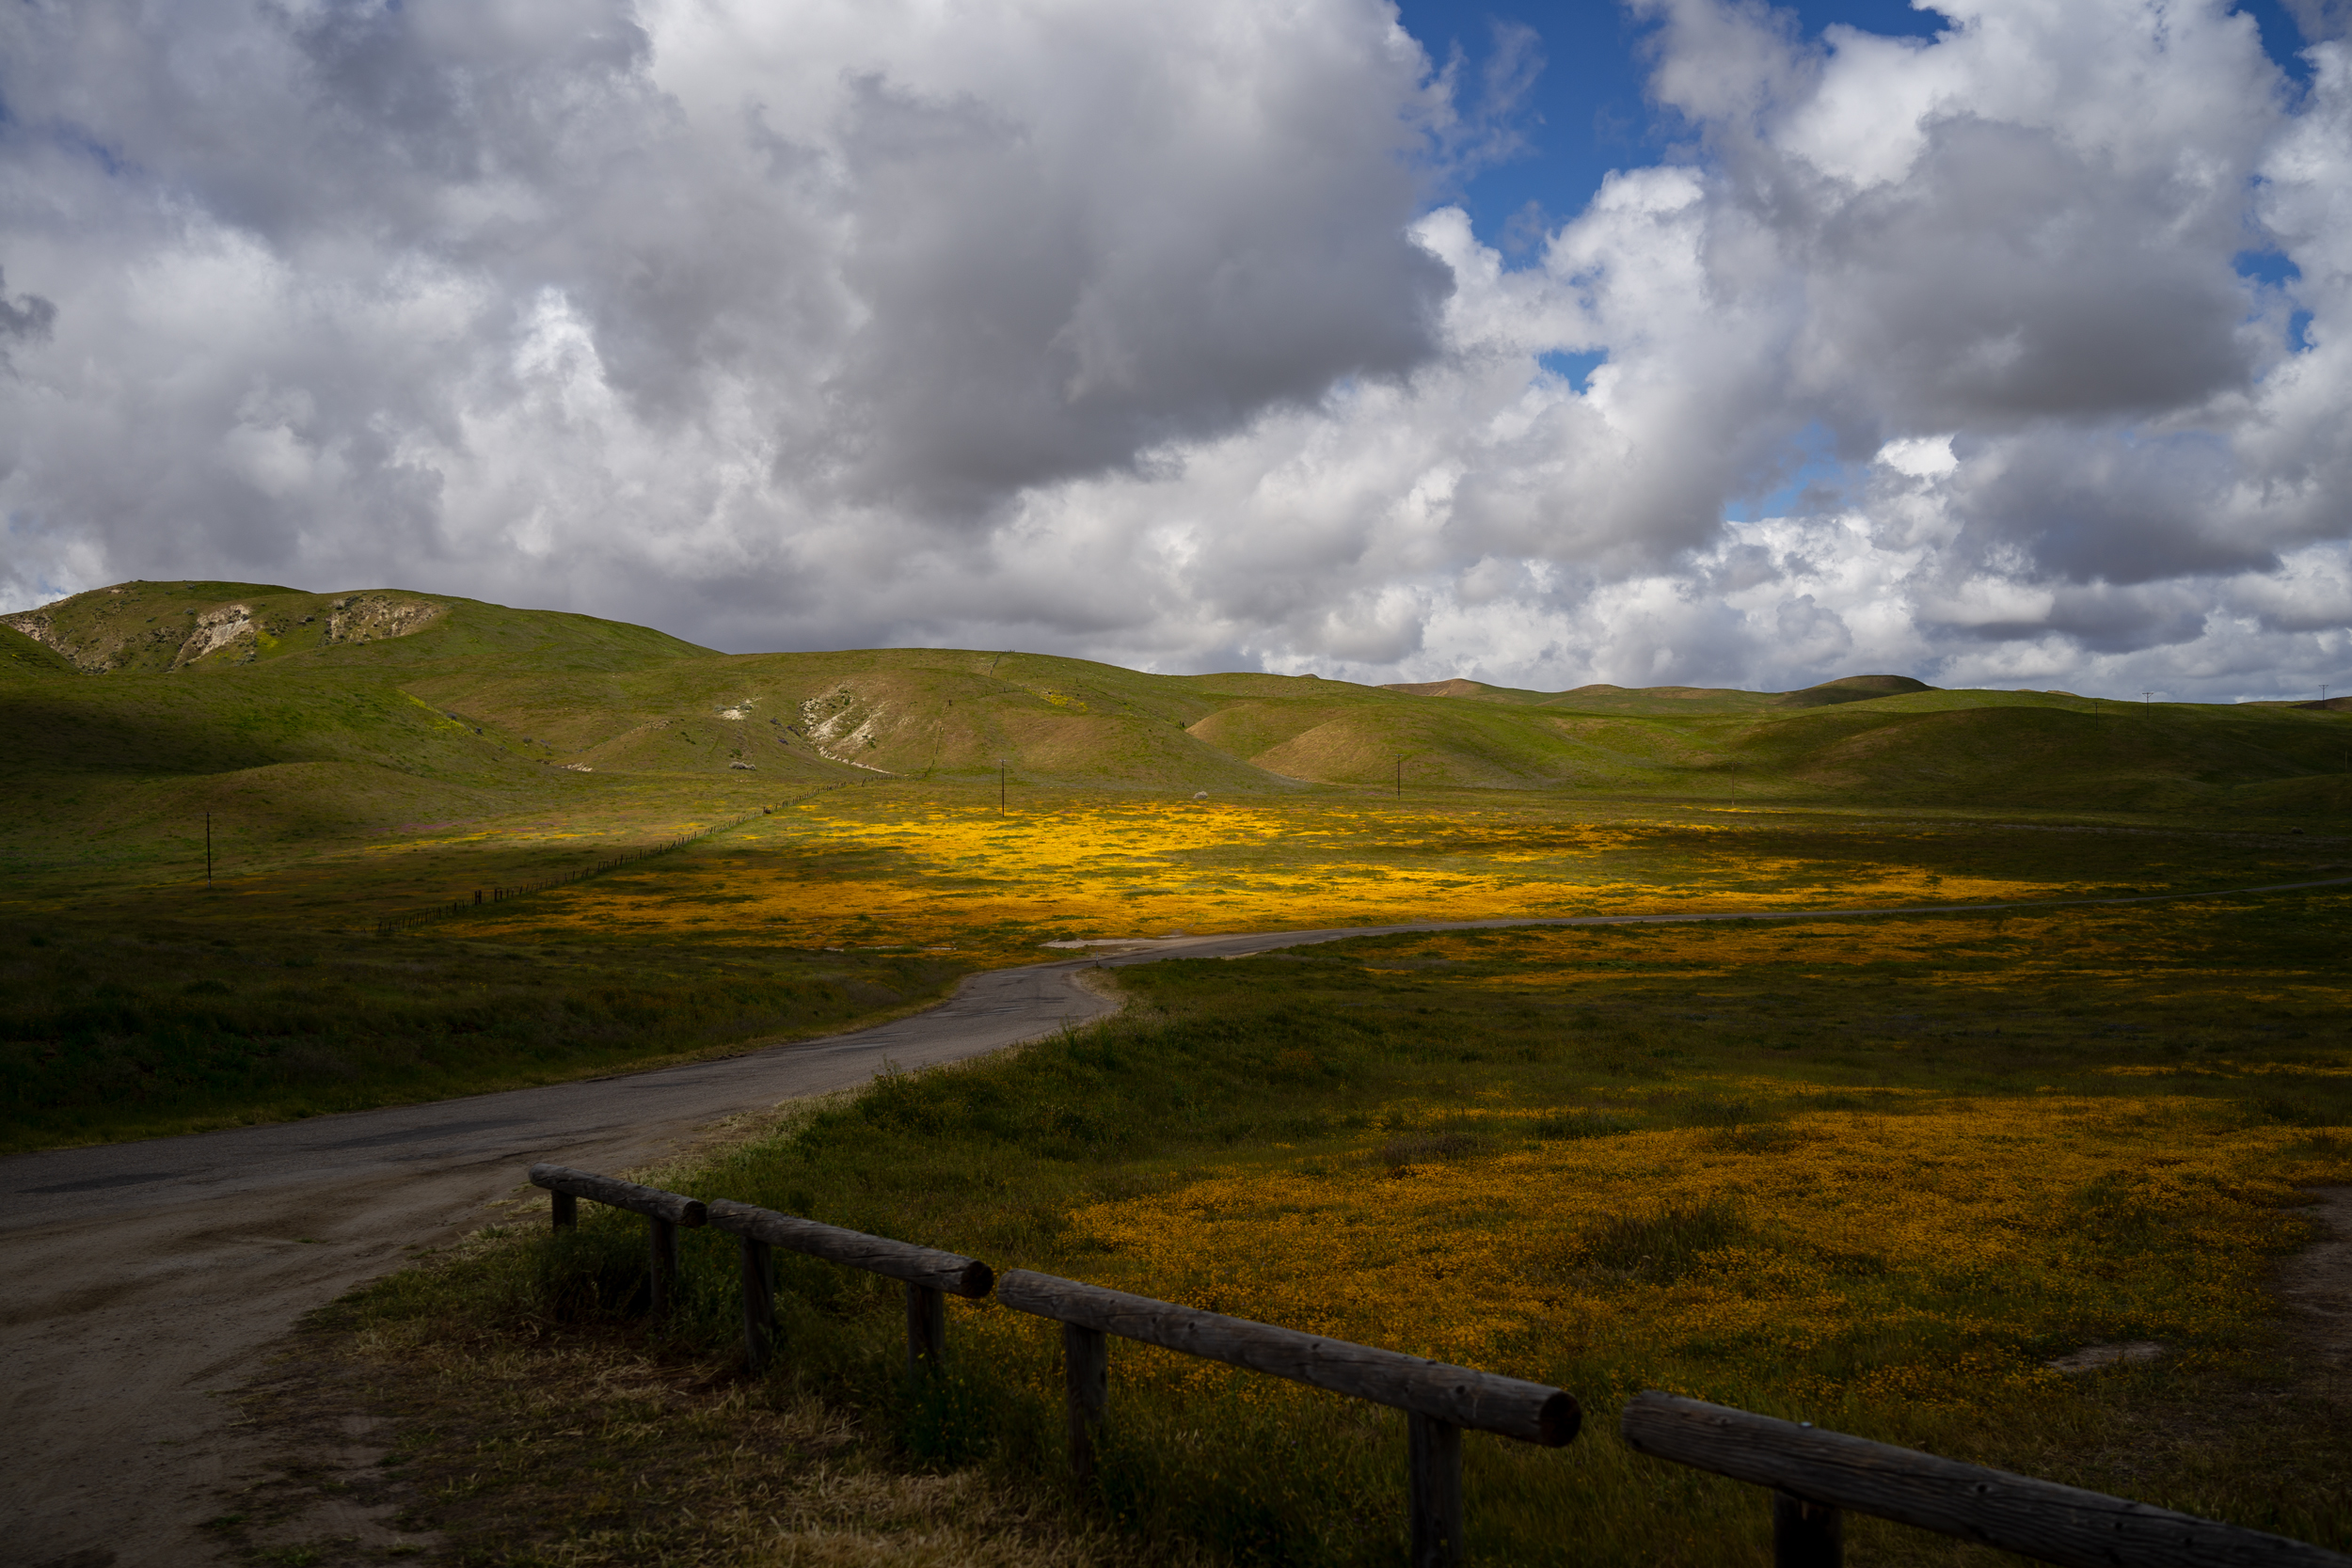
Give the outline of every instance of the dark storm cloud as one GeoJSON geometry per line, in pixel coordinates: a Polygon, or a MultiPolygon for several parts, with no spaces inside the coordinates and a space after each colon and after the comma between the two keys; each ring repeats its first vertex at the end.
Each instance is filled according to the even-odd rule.
{"type": "Polygon", "coordinates": [[[2045,430],[1994,447],[1961,467],[1948,487],[1952,513],[1985,555],[2022,549],[2044,580],[2138,584],[2201,575],[2269,571],[2279,564],[2276,549],[2236,529],[2220,506],[2236,468],[2224,443],[2207,436],[2127,440],[2111,433],[2095,439],[2045,430]]]}
{"type": "Polygon", "coordinates": [[[50,336],[56,317],[55,305],[47,299],[36,294],[22,295],[12,304],[7,296],[5,271],[0,271],[0,368],[8,367],[8,341],[34,342],[44,341],[50,336]]]}
{"type": "Polygon", "coordinates": [[[2230,262],[2243,236],[2241,192],[2181,180],[2174,169],[2117,169],[2063,144],[2054,132],[1958,117],[1934,123],[1907,178],[1839,204],[1804,239],[1815,307],[1798,352],[1800,374],[1840,392],[1895,428],[2012,428],[2039,420],[2095,420],[2171,410],[2247,384],[2254,357],[2236,331],[2246,313],[2246,293],[2230,262]]]}
{"type": "Polygon", "coordinates": [[[1436,308],[1452,286],[1444,267],[1397,234],[1370,245],[1354,214],[1408,210],[1409,174],[1315,139],[1294,150],[1312,166],[1248,159],[1219,170],[1212,191],[1201,175],[1136,146],[1148,179],[1134,192],[1104,188],[1099,176],[1041,179],[1028,127],[974,103],[929,103],[870,79],[859,82],[841,119],[843,173],[859,194],[842,274],[868,311],[824,388],[843,415],[822,430],[815,461],[834,464],[853,497],[967,512],[1054,478],[1121,465],[1146,447],[1230,431],[1270,402],[1311,402],[1337,374],[1396,374],[1434,354],[1436,308]],[[1328,221],[1302,221],[1302,199],[1328,221]]]}

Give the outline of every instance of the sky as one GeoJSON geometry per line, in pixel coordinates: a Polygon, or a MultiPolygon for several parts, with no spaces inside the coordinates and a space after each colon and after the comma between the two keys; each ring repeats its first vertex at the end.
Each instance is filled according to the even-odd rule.
{"type": "Polygon", "coordinates": [[[2007,0],[1564,4],[1271,0],[21,0],[0,14],[0,610],[138,577],[418,589],[639,621],[729,652],[910,644],[1024,649],[1174,673],[1248,668],[1352,679],[1794,688],[1850,673],[2202,702],[2313,696],[2352,679],[2352,0],[2007,0]]]}

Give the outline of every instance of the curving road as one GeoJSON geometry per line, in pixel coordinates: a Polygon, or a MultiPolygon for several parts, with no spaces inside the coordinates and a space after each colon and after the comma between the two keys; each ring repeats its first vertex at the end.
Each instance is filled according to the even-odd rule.
{"type": "MultiPolygon", "coordinates": [[[[265,1458],[220,1396],[253,1379],[301,1314],[483,1222],[486,1204],[513,1192],[533,1159],[612,1171],[660,1161],[728,1117],[858,1085],[889,1067],[910,1069],[979,1055],[1108,1014],[1117,1004],[1081,980],[1086,971],[1180,957],[1235,957],[1307,943],[1419,930],[1995,911],[2061,907],[2040,903],[1451,922],[1103,943],[1081,958],[968,976],[942,1006],[877,1028],[642,1073],[182,1137],[0,1158],[0,1562],[15,1568],[167,1568],[218,1560],[196,1526],[222,1510],[221,1494],[264,1467],[265,1458]]],[[[2208,894],[2069,900],[2065,904],[2151,902],[2208,894]]],[[[2339,885],[2350,878],[2232,891],[2238,894],[2339,885]]]]}

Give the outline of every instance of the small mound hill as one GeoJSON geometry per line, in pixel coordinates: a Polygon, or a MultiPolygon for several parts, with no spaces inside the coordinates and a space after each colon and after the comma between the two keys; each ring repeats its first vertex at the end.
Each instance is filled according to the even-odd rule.
{"type": "Polygon", "coordinates": [[[1802,708],[1824,706],[1934,690],[1924,682],[1899,675],[1879,674],[1844,677],[1773,697],[1772,706],[1802,708]]]}

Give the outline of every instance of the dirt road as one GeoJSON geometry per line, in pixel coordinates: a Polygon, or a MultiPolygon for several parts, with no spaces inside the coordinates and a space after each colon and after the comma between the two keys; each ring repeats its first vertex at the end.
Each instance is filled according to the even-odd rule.
{"type": "Polygon", "coordinates": [[[15,1156],[0,1163],[0,1563],[12,1568],[170,1568],[216,1560],[199,1526],[222,1511],[222,1494],[268,1462],[222,1397],[263,1370],[272,1349],[303,1313],[483,1222],[485,1204],[513,1191],[534,1159],[611,1170],[657,1162],[727,1117],[858,1085],[889,1066],[909,1069],[984,1053],[1108,1013],[1116,1004],[1077,982],[1086,970],[1173,956],[1230,956],[1359,933],[1330,931],[1130,942],[1061,962],[970,975],[943,1006],[868,1030],[662,1070],[199,1135],[15,1156]]]}
{"type": "Polygon", "coordinates": [[[911,1069],[972,1057],[1104,1015],[1116,1005],[1078,981],[1083,971],[1182,957],[1230,957],[1355,936],[1423,929],[2026,910],[2051,904],[1502,920],[1148,941],[1113,944],[1066,961],[970,975],[943,1006],[873,1029],[657,1071],[205,1134],[0,1159],[0,1563],[9,1568],[171,1568],[217,1560],[200,1528],[229,1489],[269,1461],[221,1396],[256,1377],[300,1314],[484,1222],[485,1204],[514,1191],[534,1159],[613,1170],[660,1161],[723,1118],[860,1085],[888,1066],[911,1069]]]}

